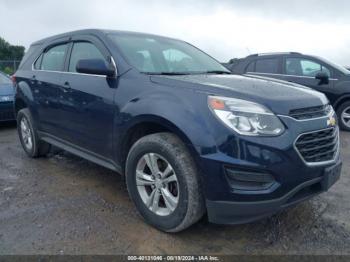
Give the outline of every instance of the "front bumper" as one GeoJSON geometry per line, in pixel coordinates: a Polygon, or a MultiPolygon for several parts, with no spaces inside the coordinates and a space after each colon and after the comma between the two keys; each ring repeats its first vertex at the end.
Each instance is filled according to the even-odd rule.
{"type": "Polygon", "coordinates": [[[280,198],[262,201],[242,202],[214,201],[206,200],[209,221],[213,223],[222,224],[238,224],[247,223],[266,217],[270,216],[280,211],[328,190],[335,182],[339,180],[341,167],[341,163],[340,160],[337,164],[331,167],[335,171],[331,174],[325,174],[322,176],[305,182],[300,184],[280,198]]]}
{"type": "Polygon", "coordinates": [[[323,130],[329,127],[326,118],[304,121],[297,121],[288,117],[280,117],[288,128],[284,134],[278,137],[238,137],[220,130],[217,135],[220,139],[217,143],[216,149],[200,148],[201,152],[198,162],[201,170],[209,220],[214,223],[227,224],[236,224],[250,222],[273,214],[285,208],[298,203],[325,191],[339,179],[340,171],[336,178],[330,183],[325,183],[330,179],[326,171],[331,168],[341,170],[341,162],[339,156],[339,150],[331,161],[317,163],[313,165],[306,163],[295,147],[295,143],[300,135],[313,131],[323,130]],[[265,181],[259,190],[259,183],[255,183],[253,187],[232,183],[232,177],[227,175],[231,169],[241,177],[245,174],[257,177],[262,174],[259,182],[265,181]]]}
{"type": "Polygon", "coordinates": [[[13,121],[15,120],[15,115],[14,110],[13,101],[8,101],[10,102],[0,102],[0,122],[13,121]]]}

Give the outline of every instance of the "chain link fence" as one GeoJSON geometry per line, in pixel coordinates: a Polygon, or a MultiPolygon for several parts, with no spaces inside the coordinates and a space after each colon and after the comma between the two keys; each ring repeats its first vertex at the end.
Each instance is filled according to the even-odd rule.
{"type": "Polygon", "coordinates": [[[21,61],[19,60],[0,60],[0,71],[1,71],[9,75],[12,75],[17,69],[21,61]]]}

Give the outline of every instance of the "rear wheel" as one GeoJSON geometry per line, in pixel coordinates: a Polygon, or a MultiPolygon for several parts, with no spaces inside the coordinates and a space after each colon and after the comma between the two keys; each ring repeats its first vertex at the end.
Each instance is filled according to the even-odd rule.
{"type": "Polygon", "coordinates": [[[20,110],[17,115],[17,128],[21,144],[23,148],[27,155],[33,158],[44,156],[48,154],[50,150],[50,145],[45,142],[40,140],[34,127],[31,115],[29,110],[26,108],[20,110]]]}
{"type": "Polygon", "coordinates": [[[132,147],[127,158],[126,170],[128,191],[139,212],[148,223],[163,231],[170,232],[177,232],[183,230],[199,220],[203,215],[205,210],[203,197],[200,186],[197,169],[193,160],[187,149],[180,139],[174,135],[169,133],[159,133],[146,136],[137,141],[132,147]]]}
{"type": "Polygon", "coordinates": [[[339,125],[341,129],[346,131],[350,131],[350,101],[347,101],[339,106],[337,110],[337,114],[339,119],[339,125]]]}

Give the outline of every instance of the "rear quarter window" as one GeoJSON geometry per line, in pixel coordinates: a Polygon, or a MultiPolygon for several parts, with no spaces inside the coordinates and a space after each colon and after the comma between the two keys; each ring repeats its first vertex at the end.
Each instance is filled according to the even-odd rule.
{"type": "Polygon", "coordinates": [[[37,60],[35,62],[33,66],[35,70],[36,68],[36,70],[40,69],[42,59],[43,55],[42,53],[37,60]]]}
{"type": "Polygon", "coordinates": [[[31,65],[36,58],[39,54],[39,50],[41,46],[41,44],[34,44],[36,45],[31,45],[25,54],[21,61],[20,66],[19,64],[19,69],[23,69],[27,68],[27,69],[31,68],[31,65]]]}
{"type": "Polygon", "coordinates": [[[254,72],[255,71],[254,66],[255,68],[255,61],[251,61],[253,62],[250,62],[246,68],[245,72],[254,72]]]}

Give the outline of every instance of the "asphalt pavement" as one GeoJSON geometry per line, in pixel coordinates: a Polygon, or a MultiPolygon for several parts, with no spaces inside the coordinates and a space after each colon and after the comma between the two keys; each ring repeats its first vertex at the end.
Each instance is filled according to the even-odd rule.
{"type": "Polygon", "coordinates": [[[14,125],[1,125],[0,130],[0,254],[144,254],[303,254],[350,254],[350,133],[341,132],[342,159],[344,164],[341,179],[327,192],[267,219],[245,225],[223,226],[208,223],[206,217],[186,231],[176,234],[163,233],[145,224],[130,200],[123,180],[120,175],[62,151],[55,151],[46,158],[32,159],[27,157],[21,147],[14,125]]]}

